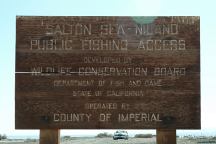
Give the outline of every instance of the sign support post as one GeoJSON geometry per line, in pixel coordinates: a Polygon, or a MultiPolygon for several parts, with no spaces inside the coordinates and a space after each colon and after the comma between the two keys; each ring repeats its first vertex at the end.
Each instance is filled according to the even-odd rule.
{"type": "MultiPolygon", "coordinates": [[[[58,129],[54,130],[46,129],[41,129],[40,132],[40,144],[60,144],[60,130],[58,129]]],[[[176,130],[171,129],[167,130],[163,129],[157,129],[156,140],[157,140],[157,144],[176,144],[176,130]]]]}
{"type": "Polygon", "coordinates": [[[156,132],[156,136],[157,144],[176,144],[176,130],[174,129],[157,129],[156,132]]]}
{"type": "Polygon", "coordinates": [[[40,144],[60,144],[60,130],[58,129],[40,129],[40,144]]]}

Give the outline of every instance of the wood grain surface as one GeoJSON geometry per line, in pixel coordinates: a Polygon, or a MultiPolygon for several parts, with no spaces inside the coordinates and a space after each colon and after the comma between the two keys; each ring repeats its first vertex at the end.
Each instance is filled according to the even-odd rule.
{"type": "Polygon", "coordinates": [[[201,128],[200,117],[200,42],[199,17],[89,17],[77,17],[17,16],[16,24],[16,71],[15,94],[15,123],[16,129],[114,129],[118,128],[131,129],[197,129],[201,128]]]}

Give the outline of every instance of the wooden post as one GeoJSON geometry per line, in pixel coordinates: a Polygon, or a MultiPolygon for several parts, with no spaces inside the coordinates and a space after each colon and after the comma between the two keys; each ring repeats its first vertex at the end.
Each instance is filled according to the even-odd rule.
{"type": "Polygon", "coordinates": [[[40,144],[60,144],[60,130],[58,129],[44,129],[40,130],[40,144]]]}
{"type": "Polygon", "coordinates": [[[157,129],[157,144],[176,144],[176,131],[175,129],[169,130],[161,129],[157,129]]]}

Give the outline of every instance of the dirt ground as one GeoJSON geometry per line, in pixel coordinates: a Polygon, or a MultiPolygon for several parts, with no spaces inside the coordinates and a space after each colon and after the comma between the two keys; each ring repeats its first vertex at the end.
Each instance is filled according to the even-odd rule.
{"type": "MultiPolygon", "coordinates": [[[[156,144],[156,138],[130,138],[127,140],[114,140],[111,138],[71,138],[67,140],[61,140],[61,143],[59,144],[156,144]]],[[[178,138],[177,140],[177,144],[216,144],[216,140],[202,139],[194,139],[178,138]]],[[[18,140],[20,141],[0,141],[0,144],[39,144],[38,140],[22,140],[24,141],[18,140]]]]}

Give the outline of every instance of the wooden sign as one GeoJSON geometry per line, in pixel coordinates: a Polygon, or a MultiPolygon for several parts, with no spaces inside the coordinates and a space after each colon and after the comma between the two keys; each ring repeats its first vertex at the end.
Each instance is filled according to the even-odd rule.
{"type": "Polygon", "coordinates": [[[199,129],[200,127],[200,22],[199,17],[117,17],[51,17],[17,16],[16,25],[16,90],[15,94],[16,104],[16,129],[110,129],[155,129],[159,128],[166,129],[199,129]]]}

